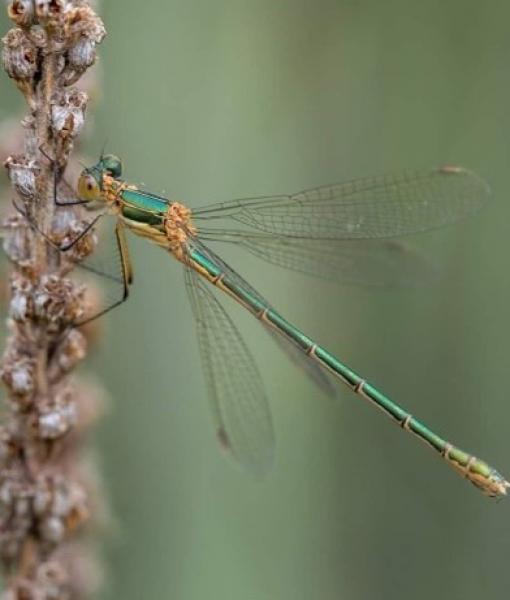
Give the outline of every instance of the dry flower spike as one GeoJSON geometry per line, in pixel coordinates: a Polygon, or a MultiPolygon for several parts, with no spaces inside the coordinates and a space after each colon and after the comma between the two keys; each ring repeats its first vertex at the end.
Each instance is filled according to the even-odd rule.
{"type": "Polygon", "coordinates": [[[103,23],[86,0],[12,0],[6,9],[14,27],[3,36],[2,65],[26,100],[28,112],[22,121],[23,140],[12,147],[4,163],[11,186],[11,199],[17,208],[4,221],[4,250],[10,262],[10,303],[7,320],[8,337],[0,368],[0,375],[7,392],[6,415],[0,429],[0,560],[3,564],[6,584],[3,599],[64,599],[89,597],[98,580],[86,548],[74,538],[91,518],[91,507],[98,506],[101,501],[88,495],[95,485],[84,478],[82,466],[86,454],[86,427],[94,423],[89,414],[98,413],[95,387],[73,381],[69,374],[85,358],[87,343],[85,333],[72,327],[85,312],[85,289],[70,277],[74,261],[93,251],[96,240],[93,234],[85,237],[70,260],[48,243],[73,238],[84,224],[79,205],[59,212],[54,205],[55,181],[60,182],[77,136],[83,128],[88,97],[86,93],[72,86],[96,60],[96,48],[106,34],[103,23]]]}

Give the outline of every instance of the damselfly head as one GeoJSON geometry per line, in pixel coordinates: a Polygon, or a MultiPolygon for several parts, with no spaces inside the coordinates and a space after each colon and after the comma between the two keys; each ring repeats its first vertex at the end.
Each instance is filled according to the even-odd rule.
{"type": "Polygon", "coordinates": [[[77,190],[79,198],[84,201],[91,201],[100,200],[102,196],[102,179],[103,175],[102,171],[96,167],[87,168],[83,170],[78,180],[77,190]]]}
{"type": "Polygon", "coordinates": [[[122,173],[122,161],[116,156],[111,154],[101,155],[97,164],[91,167],[85,168],[82,172],[78,181],[78,195],[83,200],[92,202],[97,200],[101,200],[104,189],[104,185],[105,177],[116,179],[120,177],[122,173]]]}

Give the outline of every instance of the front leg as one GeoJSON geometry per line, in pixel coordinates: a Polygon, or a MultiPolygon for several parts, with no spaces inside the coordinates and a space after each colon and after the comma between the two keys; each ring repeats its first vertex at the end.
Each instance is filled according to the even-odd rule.
{"type": "Polygon", "coordinates": [[[133,281],[133,271],[128,248],[128,244],[125,235],[125,227],[122,221],[118,220],[115,230],[116,244],[120,260],[120,276],[112,278],[122,285],[122,291],[120,296],[112,302],[94,314],[75,324],[78,327],[82,326],[103,316],[126,301],[129,295],[130,287],[133,281]]]}
{"type": "Polygon", "coordinates": [[[41,153],[50,163],[52,168],[53,178],[53,201],[55,206],[64,207],[78,206],[87,204],[90,202],[87,200],[81,200],[79,199],[68,202],[63,202],[59,201],[58,196],[58,186],[59,178],[58,165],[56,161],[45,149],[42,144],[39,148],[41,153]]]}
{"type": "MultiPolygon", "coordinates": [[[[33,230],[43,237],[50,246],[62,252],[66,252],[73,248],[94,227],[101,217],[103,217],[108,211],[103,208],[90,222],[88,222],[84,229],[78,233],[75,237],[63,244],[58,244],[54,242],[48,234],[41,230],[38,224],[28,215],[26,211],[17,204],[15,200],[12,200],[13,204],[17,212],[23,216],[33,230]]],[[[70,203],[63,203],[59,206],[70,206],[70,203]]]]}

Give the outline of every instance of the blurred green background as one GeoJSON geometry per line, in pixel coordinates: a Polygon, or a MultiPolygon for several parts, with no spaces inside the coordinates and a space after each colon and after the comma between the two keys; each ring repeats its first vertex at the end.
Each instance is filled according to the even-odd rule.
{"type": "MultiPolygon", "coordinates": [[[[102,12],[109,34],[99,51],[103,96],[89,114],[94,122],[85,140],[88,153],[97,156],[103,144],[124,158],[126,178],[194,206],[239,196],[295,191],[323,183],[395,170],[451,163],[472,167],[491,183],[494,194],[489,207],[475,218],[444,231],[416,237],[416,245],[443,267],[443,280],[428,289],[382,291],[330,285],[268,267],[244,255],[227,252],[228,259],[284,314],[418,416],[463,447],[483,456],[510,475],[509,407],[507,390],[510,283],[508,268],[510,101],[510,4],[497,0],[385,0],[301,0],[131,1],[103,3],[102,12]]],[[[234,311],[266,378],[278,439],[277,466],[266,480],[256,483],[222,457],[212,433],[192,320],[178,263],[140,239],[131,240],[136,283],[129,303],[107,318],[105,340],[88,367],[105,383],[112,397],[111,411],[101,424],[97,442],[115,520],[114,534],[102,544],[109,582],[100,599],[269,600],[434,598],[471,599],[505,597],[509,590],[510,512],[507,504],[489,501],[419,444],[346,389],[337,404],[323,397],[286,359],[254,322],[234,311]]],[[[1,117],[19,110],[21,100],[2,73],[1,117]]]]}

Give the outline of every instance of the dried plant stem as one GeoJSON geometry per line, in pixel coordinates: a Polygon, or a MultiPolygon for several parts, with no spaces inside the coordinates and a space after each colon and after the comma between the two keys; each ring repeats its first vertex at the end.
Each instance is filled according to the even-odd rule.
{"type": "Polygon", "coordinates": [[[56,208],[54,202],[55,174],[58,181],[58,196],[72,194],[61,179],[75,140],[83,125],[87,95],[73,85],[95,61],[95,48],[105,35],[103,24],[86,0],[12,0],[7,9],[15,25],[3,39],[2,65],[27,100],[28,113],[22,122],[24,133],[23,152],[9,156],[5,162],[13,189],[11,196],[17,209],[6,221],[4,247],[12,265],[6,347],[1,364],[1,377],[7,389],[7,408],[0,434],[0,557],[6,576],[5,599],[55,599],[88,598],[96,581],[88,558],[77,537],[93,512],[85,453],[84,432],[94,416],[95,390],[71,380],[70,373],[85,356],[87,338],[71,325],[80,320],[86,310],[84,288],[70,277],[74,264],[93,250],[93,236],[87,236],[64,256],[36,230],[43,231],[55,245],[65,243],[85,226],[78,206],[56,208]]]}

